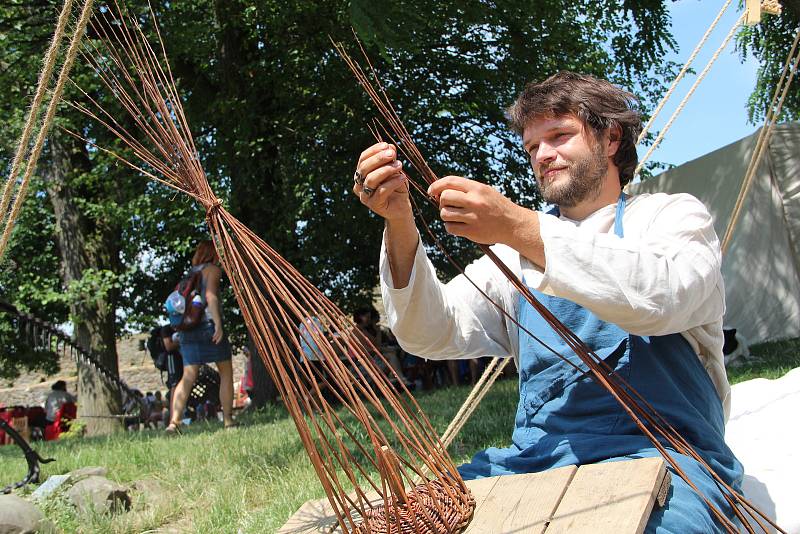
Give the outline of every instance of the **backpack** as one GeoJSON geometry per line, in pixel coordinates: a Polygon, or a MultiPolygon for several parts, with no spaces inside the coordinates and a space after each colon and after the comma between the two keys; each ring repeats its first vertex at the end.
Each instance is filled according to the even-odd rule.
{"type": "Polygon", "coordinates": [[[201,292],[202,278],[202,269],[193,269],[175,286],[175,290],[167,297],[164,305],[171,325],[176,331],[185,331],[194,329],[202,322],[206,306],[205,297],[201,292]]]}
{"type": "Polygon", "coordinates": [[[162,339],[162,327],[158,326],[151,330],[145,343],[147,351],[150,355],[154,365],[157,369],[163,372],[168,370],[168,354],[162,339]]]}

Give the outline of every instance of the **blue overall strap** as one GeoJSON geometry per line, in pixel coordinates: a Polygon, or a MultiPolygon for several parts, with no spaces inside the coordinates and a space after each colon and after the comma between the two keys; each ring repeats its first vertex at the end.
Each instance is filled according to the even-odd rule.
{"type": "MultiPolygon", "coordinates": [[[[614,233],[620,238],[624,237],[623,224],[623,216],[626,205],[627,195],[623,192],[621,192],[616,207],[614,233]]],[[[558,206],[553,207],[545,213],[559,217],[560,217],[560,210],[558,206]]]]}
{"type": "Polygon", "coordinates": [[[614,231],[617,236],[621,238],[624,237],[623,226],[623,216],[626,205],[627,195],[623,192],[621,192],[616,208],[615,219],[615,224],[614,231]]]}

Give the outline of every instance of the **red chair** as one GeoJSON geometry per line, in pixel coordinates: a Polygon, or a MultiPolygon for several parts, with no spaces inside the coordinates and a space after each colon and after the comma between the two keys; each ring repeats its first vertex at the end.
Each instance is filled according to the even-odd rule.
{"type": "MultiPolygon", "coordinates": [[[[0,408],[0,419],[2,419],[11,426],[12,418],[12,412],[4,408],[0,408]]],[[[5,445],[7,440],[6,433],[2,430],[0,430],[0,445],[5,445]]]]}
{"type": "Polygon", "coordinates": [[[70,425],[70,421],[75,419],[77,415],[77,407],[75,403],[67,402],[62,405],[56,413],[56,417],[54,422],[46,426],[44,436],[46,441],[58,439],[61,433],[67,431],[70,425]]]}

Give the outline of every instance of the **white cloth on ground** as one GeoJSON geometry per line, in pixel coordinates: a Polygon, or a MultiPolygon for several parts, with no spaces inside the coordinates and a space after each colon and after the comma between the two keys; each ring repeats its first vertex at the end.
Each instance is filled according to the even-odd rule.
{"type": "MultiPolygon", "coordinates": [[[[543,271],[511,248],[501,245],[491,247],[501,260],[530,286],[544,293],[568,299],[590,310],[602,320],[616,324],[632,334],[645,336],[681,333],[689,342],[711,377],[727,415],[729,411],[729,386],[723,362],[722,318],[724,313],[724,290],[720,270],[721,254],[711,218],[703,204],[690,195],[657,193],[633,196],[628,201],[623,217],[625,237],[614,236],[615,205],[611,204],[578,221],[539,213],[539,219],[547,266],[543,271]]],[[[518,356],[519,346],[517,326],[484,298],[464,276],[458,276],[447,284],[440,283],[422,245],[418,247],[409,284],[403,289],[394,288],[384,242],[380,262],[382,294],[390,327],[403,348],[410,353],[432,359],[518,356]]],[[[481,257],[465,269],[471,279],[512,317],[517,317],[518,292],[488,257],[481,257]]]]}
{"type": "Polygon", "coordinates": [[[796,423],[800,409],[800,368],[795,368],[779,379],[769,380],[761,378],[751,380],[734,385],[731,392],[732,404],[731,415],[726,427],[726,442],[745,467],[743,490],[745,497],[774,520],[783,529],[792,534],[800,534],[800,509],[798,505],[797,482],[800,478],[800,426],[796,423]]]}

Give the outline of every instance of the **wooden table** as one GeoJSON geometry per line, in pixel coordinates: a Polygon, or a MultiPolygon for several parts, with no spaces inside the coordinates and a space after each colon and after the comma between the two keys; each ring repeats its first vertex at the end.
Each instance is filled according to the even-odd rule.
{"type": "MultiPolygon", "coordinates": [[[[639,534],[643,531],[655,504],[664,505],[671,477],[662,457],[579,466],[568,466],[539,473],[494,477],[466,482],[477,502],[473,518],[465,533],[470,534],[503,534],[507,533],[546,534],[566,533],[575,534],[639,534]]],[[[340,532],[332,509],[326,498],[306,502],[277,533],[280,534],[316,534],[340,532]]]]}

